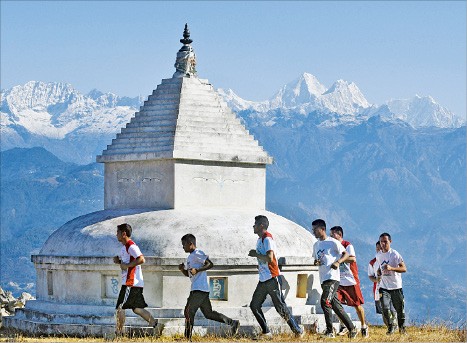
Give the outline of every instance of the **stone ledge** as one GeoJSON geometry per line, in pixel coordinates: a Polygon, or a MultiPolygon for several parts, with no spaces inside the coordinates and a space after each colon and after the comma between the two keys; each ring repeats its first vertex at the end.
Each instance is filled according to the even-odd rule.
{"type": "MultiPolygon", "coordinates": [[[[103,266],[111,266],[115,270],[115,265],[113,262],[113,256],[89,256],[85,257],[77,256],[34,255],[31,255],[31,261],[38,264],[73,265],[86,265],[88,269],[90,264],[96,266],[97,270],[103,266]]],[[[244,267],[246,271],[257,271],[257,263],[255,259],[250,257],[240,258],[218,258],[214,257],[211,259],[214,264],[214,268],[210,270],[210,274],[223,271],[229,271],[229,266],[244,267]]],[[[279,260],[279,265],[284,272],[289,271],[315,271],[319,268],[312,265],[312,261],[307,257],[281,257],[279,260]]],[[[149,268],[152,266],[163,266],[165,269],[178,271],[178,265],[186,261],[186,258],[161,258],[150,256],[145,256],[145,262],[144,267],[149,268]]],[[[235,273],[240,272],[236,268],[235,273]]]]}
{"type": "Polygon", "coordinates": [[[136,153],[127,153],[113,154],[109,153],[97,156],[96,161],[101,163],[110,162],[135,161],[148,160],[177,159],[200,161],[209,161],[238,163],[255,164],[259,165],[272,164],[273,158],[268,156],[264,153],[265,156],[261,157],[256,155],[249,156],[227,155],[216,153],[209,153],[199,154],[168,151],[157,153],[152,152],[136,153]]]}
{"type": "MultiPolygon", "coordinates": [[[[34,310],[24,310],[34,312],[26,316],[11,316],[5,318],[5,325],[7,329],[17,329],[29,335],[79,336],[84,337],[91,336],[110,337],[115,329],[113,313],[114,309],[107,306],[107,315],[99,316],[98,313],[105,309],[101,306],[96,306],[92,309],[88,306],[87,310],[94,314],[90,315],[75,314],[76,306],[71,305],[58,305],[58,310],[68,310],[68,315],[62,312],[56,316],[47,314],[42,317],[40,311],[34,310]],[[90,317],[95,323],[86,323],[90,317]],[[59,322],[60,318],[68,322],[59,322]]],[[[176,334],[183,334],[185,322],[182,309],[167,309],[162,312],[158,313],[158,309],[148,308],[149,311],[159,319],[158,335],[170,336],[176,334]],[[163,314],[164,316],[157,316],[163,314]]],[[[247,335],[258,333],[259,326],[249,308],[245,307],[233,308],[218,309],[223,313],[235,319],[240,319],[240,334],[247,335]]],[[[207,334],[213,334],[221,336],[229,334],[230,326],[209,320],[197,312],[194,325],[194,333],[203,336],[207,334]]],[[[307,306],[309,310],[299,314],[293,314],[299,325],[305,330],[312,333],[323,330],[325,326],[324,315],[314,313],[313,306],[307,306]]],[[[153,332],[141,318],[132,315],[130,311],[125,311],[128,313],[125,328],[126,334],[132,337],[139,334],[152,336],[153,332]]],[[[281,333],[290,333],[290,329],[286,323],[272,307],[264,307],[264,312],[271,330],[274,334],[281,333]]],[[[36,309],[41,306],[46,309],[48,304],[57,310],[55,303],[38,302],[36,309]]],[[[338,331],[339,323],[334,321],[333,325],[338,331]]],[[[354,322],[355,326],[360,327],[360,322],[354,322]]]]}

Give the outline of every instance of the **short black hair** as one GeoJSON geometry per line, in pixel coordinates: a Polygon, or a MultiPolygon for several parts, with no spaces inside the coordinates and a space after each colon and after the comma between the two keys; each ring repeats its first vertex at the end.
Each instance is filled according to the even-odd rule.
{"type": "Polygon", "coordinates": [[[132,228],[130,224],[124,223],[117,226],[117,231],[124,232],[125,232],[127,237],[131,237],[132,232],[132,228]]]}
{"type": "Polygon", "coordinates": [[[196,238],[193,234],[189,233],[190,234],[185,234],[181,239],[182,243],[193,243],[195,247],[196,245],[196,238]]]}
{"type": "Polygon", "coordinates": [[[385,232],[383,233],[379,236],[380,238],[385,236],[388,237],[389,241],[393,240],[391,239],[391,235],[388,233],[385,232]]]}
{"type": "Polygon", "coordinates": [[[263,215],[259,215],[255,217],[255,224],[262,225],[267,231],[269,224],[269,222],[267,217],[263,215]]]}
{"type": "Polygon", "coordinates": [[[319,227],[324,228],[325,231],[326,229],[326,224],[324,220],[320,219],[317,219],[312,222],[312,227],[319,227]]]}
{"type": "Polygon", "coordinates": [[[335,231],[339,233],[342,236],[340,237],[344,237],[343,230],[344,229],[340,226],[335,226],[333,227],[329,230],[334,231],[335,231]]]}

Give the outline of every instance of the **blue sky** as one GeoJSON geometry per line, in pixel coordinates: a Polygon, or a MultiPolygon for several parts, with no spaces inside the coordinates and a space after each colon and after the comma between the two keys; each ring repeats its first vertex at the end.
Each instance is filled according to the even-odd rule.
{"type": "Polygon", "coordinates": [[[1,88],[5,89],[31,80],[68,82],[85,94],[93,88],[126,96],[149,95],[162,79],[171,77],[184,23],[189,24],[198,63],[197,68],[199,77],[208,79],[217,88],[230,88],[246,100],[264,100],[272,96],[278,89],[304,72],[312,73],[328,88],[337,78],[355,82],[370,103],[380,104],[392,98],[410,98],[416,94],[433,96],[437,102],[464,118],[466,113],[466,1],[415,1],[411,2],[357,1],[320,2],[316,1],[261,1],[257,2],[225,1],[184,2],[76,1],[1,1],[1,88]]]}

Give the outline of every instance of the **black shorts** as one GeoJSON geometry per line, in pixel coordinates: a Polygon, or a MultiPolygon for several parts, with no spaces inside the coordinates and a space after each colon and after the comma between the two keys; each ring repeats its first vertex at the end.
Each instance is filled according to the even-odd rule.
{"type": "Polygon", "coordinates": [[[116,306],[116,310],[121,306],[122,309],[127,309],[144,308],[148,306],[144,300],[143,291],[143,287],[130,287],[125,285],[121,287],[116,306]]]}

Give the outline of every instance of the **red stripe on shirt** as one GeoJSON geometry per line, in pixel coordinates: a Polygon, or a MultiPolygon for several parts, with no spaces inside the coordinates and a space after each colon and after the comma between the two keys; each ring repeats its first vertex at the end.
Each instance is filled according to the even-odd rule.
{"type": "MultiPolygon", "coordinates": [[[[133,286],[134,284],[135,275],[136,271],[136,266],[134,267],[129,267],[127,270],[127,274],[126,285],[129,286],[133,286]]],[[[136,244],[131,240],[129,240],[125,246],[127,253],[131,245],[136,244]]],[[[130,253],[130,263],[135,260],[135,259],[130,253]]]]}
{"type": "MultiPolygon", "coordinates": [[[[266,254],[270,251],[272,251],[273,253],[273,260],[270,262],[268,262],[268,267],[272,277],[276,277],[280,275],[280,273],[276,256],[275,257],[275,252],[272,250],[270,250],[266,252],[266,254]]],[[[266,231],[263,235],[262,238],[263,243],[265,241],[263,240],[267,237],[271,239],[273,239],[273,237],[270,233],[266,231]]]]}
{"type": "MultiPolygon", "coordinates": [[[[358,286],[360,283],[358,275],[358,267],[356,262],[355,261],[349,263],[352,274],[358,286]]],[[[351,243],[347,241],[343,240],[342,243],[342,244],[346,249],[347,247],[347,246],[351,245],[351,243]]]]}

